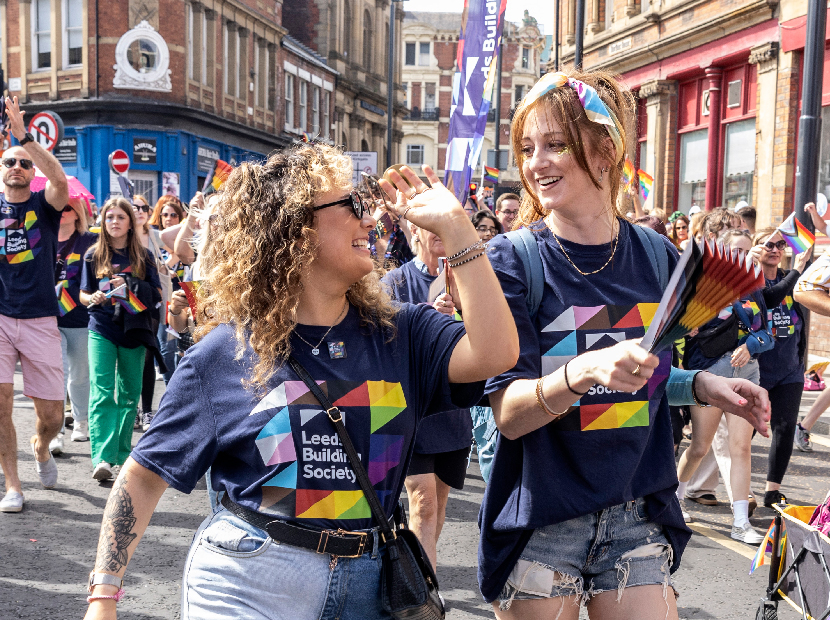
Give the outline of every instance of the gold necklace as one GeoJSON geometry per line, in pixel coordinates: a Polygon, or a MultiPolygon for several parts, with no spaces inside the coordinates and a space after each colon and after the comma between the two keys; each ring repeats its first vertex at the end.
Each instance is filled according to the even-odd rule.
{"type": "Polygon", "coordinates": [[[603,270],[610,263],[614,256],[618,243],[619,235],[619,231],[613,240],[612,251],[607,261],[599,268],[590,272],[584,272],[577,267],[566,251],[557,235],[550,229],[553,236],[568,261],[582,276],[593,275],[603,270]]]}
{"type": "Polygon", "coordinates": [[[348,306],[348,299],[346,302],[341,313],[333,324],[329,328],[317,344],[316,346],[312,344],[303,338],[295,329],[294,334],[302,341],[308,345],[312,348],[311,353],[315,356],[319,355],[319,348],[322,343],[331,331],[335,325],[339,323],[345,313],[348,306]]]}

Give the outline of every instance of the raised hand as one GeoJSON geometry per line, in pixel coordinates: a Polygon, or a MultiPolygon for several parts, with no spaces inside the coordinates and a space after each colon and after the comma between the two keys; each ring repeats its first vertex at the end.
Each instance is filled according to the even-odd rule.
{"type": "Polygon", "coordinates": [[[25,137],[25,134],[27,130],[23,118],[25,112],[20,110],[19,104],[17,95],[12,98],[7,96],[5,99],[5,103],[10,130],[12,134],[18,141],[25,137]]]}

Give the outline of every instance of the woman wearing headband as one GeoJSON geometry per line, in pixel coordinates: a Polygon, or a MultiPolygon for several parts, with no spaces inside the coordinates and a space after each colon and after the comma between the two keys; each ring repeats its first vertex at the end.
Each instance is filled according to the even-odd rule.
{"type": "Polygon", "coordinates": [[[673,491],[677,484],[667,391],[675,405],[704,402],[726,406],[754,422],[765,433],[768,403],[764,392],[748,382],[671,370],[671,352],[652,355],[638,345],[662,295],[656,252],[665,252],[669,269],[676,263],[677,253],[670,241],[646,229],[638,230],[618,213],[627,131],[634,110],[632,97],[609,74],[595,72],[579,74],[551,73],[542,78],[518,106],[510,131],[524,189],[519,219],[532,233],[541,263],[544,278],[541,302],[536,308],[526,299],[530,286],[521,255],[508,237],[495,237],[488,251],[519,330],[521,353],[516,367],[488,381],[486,388],[500,433],[480,517],[479,582],[484,597],[493,603],[498,619],[553,617],[569,620],[578,618],[580,602],[586,602],[591,618],[678,618],[674,595],[667,587],[690,535],[673,491]]]}

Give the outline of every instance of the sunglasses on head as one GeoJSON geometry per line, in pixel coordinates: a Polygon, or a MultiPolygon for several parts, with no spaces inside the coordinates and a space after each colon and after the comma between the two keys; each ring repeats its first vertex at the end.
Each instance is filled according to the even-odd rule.
{"type": "Polygon", "coordinates": [[[141,210],[147,213],[149,213],[150,209],[149,205],[142,204],[138,203],[133,203],[132,206],[134,210],[140,209],[141,210]]]}
{"type": "Polygon", "coordinates": [[[20,167],[24,170],[29,170],[33,168],[33,161],[29,159],[7,157],[2,159],[2,162],[5,167],[9,169],[13,168],[19,161],[20,167]]]}
{"type": "Polygon", "coordinates": [[[786,240],[780,240],[774,243],[770,241],[764,242],[764,246],[768,251],[772,251],[772,250],[777,248],[779,251],[783,251],[787,246],[786,240]]]}
{"type": "Polygon", "coordinates": [[[348,197],[329,203],[312,208],[312,211],[318,211],[318,210],[334,206],[345,205],[351,206],[353,213],[358,219],[362,220],[365,213],[369,211],[369,206],[364,200],[356,189],[352,189],[350,192],[348,197]]]}

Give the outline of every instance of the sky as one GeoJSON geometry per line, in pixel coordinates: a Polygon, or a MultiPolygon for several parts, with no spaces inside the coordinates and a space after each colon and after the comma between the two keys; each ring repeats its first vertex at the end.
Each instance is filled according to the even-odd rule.
{"type": "MultiPolygon", "coordinates": [[[[515,23],[520,23],[526,8],[531,16],[536,18],[543,30],[543,34],[553,34],[554,10],[554,3],[549,0],[508,0],[506,7],[506,20],[515,23]]],[[[462,13],[465,0],[406,0],[403,4],[405,10],[412,11],[433,11],[462,13]]]]}

